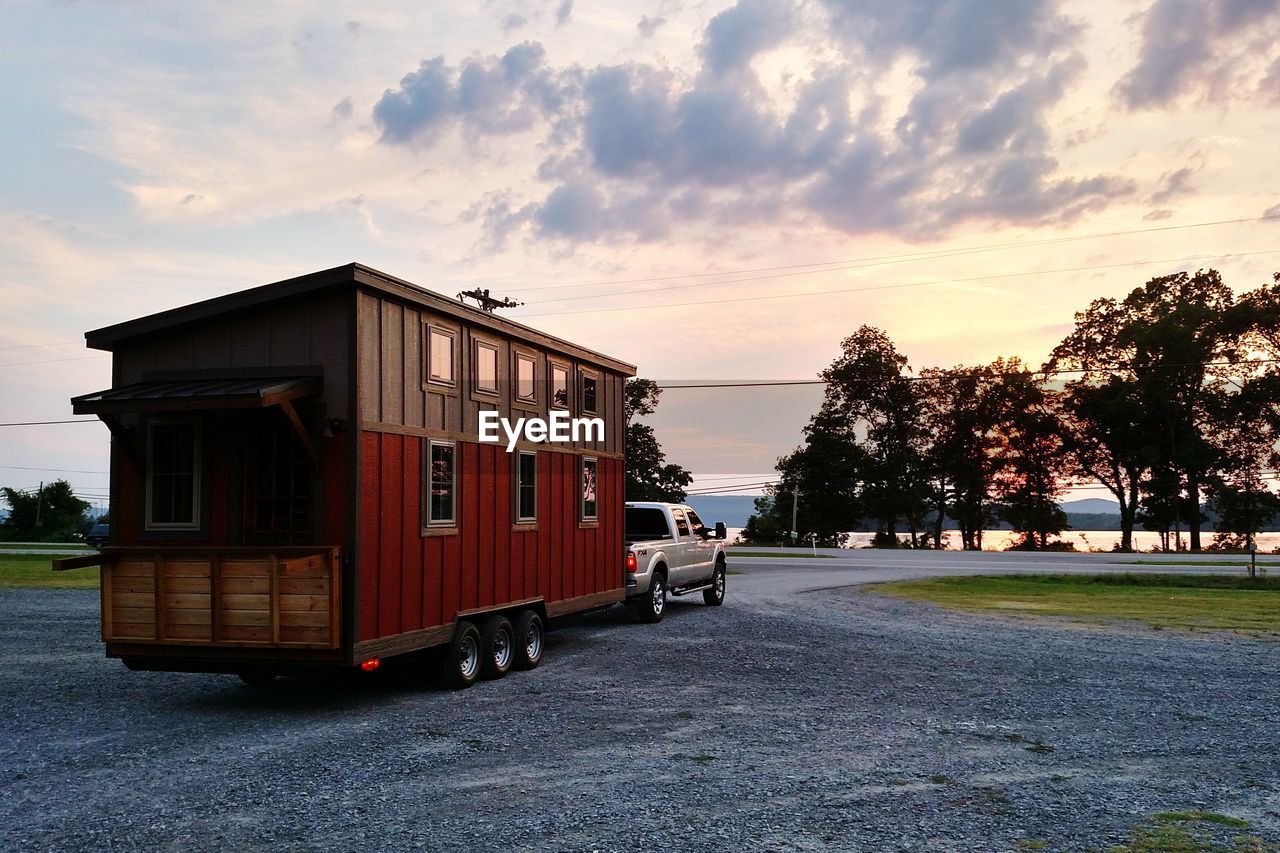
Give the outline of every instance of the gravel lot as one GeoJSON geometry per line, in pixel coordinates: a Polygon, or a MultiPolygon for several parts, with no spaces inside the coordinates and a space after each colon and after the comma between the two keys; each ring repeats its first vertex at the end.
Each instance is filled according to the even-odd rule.
{"type": "MultiPolygon", "coordinates": [[[[454,694],[413,672],[387,673],[359,683],[286,681],[266,690],[250,689],[231,677],[132,673],[102,656],[93,591],[0,591],[0,715],[6,736],[0,744],[0,849],[547,849],[566,850],[909,849],[1008,850],[1043,840],[1049,849],[1081,850],[1125,842],[1133,826],[1155,812],[1201,809],[1251,820],[1250,834],[1280,841],[1280,644],[1261,640],[962,616],[845,588],[780,593],[775,569],[732,577],[725,608],[674,601],[660,626],[640,626],[621,607],[551,634],[543,667],[454,694]]],[[[1242,830],[1219,828],[1222,840],[1242,830]]]]}

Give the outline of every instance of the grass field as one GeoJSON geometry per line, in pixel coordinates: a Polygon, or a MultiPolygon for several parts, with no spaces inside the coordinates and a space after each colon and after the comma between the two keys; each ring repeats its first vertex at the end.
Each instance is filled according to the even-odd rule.
{"type": "Polygon", "coordinates": [[[1280,632],[1280,579],[1214,575],[1151,575],[1111,574],[1107,575],[1025,575],[950,577],[870,585],[867,589],[894,596],[926,601],[949,609],[1074,618],[1092,622],[1137,621],[1157,628],[1230,630],[1253,633],[1280,632]]]}
{"type": "Polygon", "coordinates": [[[55,557],[47,555],[22,555],[0,554],[0,589],[27,588],[64,589],[87,588],[99,588],[99,569],[95,567],[61,572],[52,571],[51,562],[55,557]]]}

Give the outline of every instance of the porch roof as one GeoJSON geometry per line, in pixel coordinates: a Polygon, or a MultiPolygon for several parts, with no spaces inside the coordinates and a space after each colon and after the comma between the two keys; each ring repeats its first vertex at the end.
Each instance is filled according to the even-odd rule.
{"type": "Polygon", "coordinates": [[[79,396],[72,399],[73,411],[77,414],[109,414],[259,408],[277,405],[320,392],[323,377],[313,375],[285,377],[200,378],[149,380],[79,396]]]}

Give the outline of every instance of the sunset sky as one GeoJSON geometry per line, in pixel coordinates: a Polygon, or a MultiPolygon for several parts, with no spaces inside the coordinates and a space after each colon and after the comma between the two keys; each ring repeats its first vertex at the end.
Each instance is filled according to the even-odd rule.
{"type": "MultiPolygon", "coordinates": [[[[865,322],[885,329],[917,369],[1017,356],[1038,364],[1092,298],[1120,295],[1152,276],[1212,265],[1239,291],[1255,287],[1280,268],[1280,0],[823,0],[721,3],[494,0],[477,4],[332,3],[10,2],[0,7],[0,251],[5,322],[0,335],[0,422],[69,419],[68,397],[109,385],[109,357],[83,349],[83,331],[216,295],[356,260],[449,295],[478,284],[527,303],[506,315],[639,365],[641,375],[663,379],[808,379],[834,358],[840,340],[865,322]]],[[[678,404],[670,391],[657,427],[670,457],[706,477],[765,474],[799,440],[810,399],[750,389],[678,404]]],[[[0,483],[25,487],[63,475],[87,496],[106,493],[107,433],[99,424],[0,428],[0,483]]]]}

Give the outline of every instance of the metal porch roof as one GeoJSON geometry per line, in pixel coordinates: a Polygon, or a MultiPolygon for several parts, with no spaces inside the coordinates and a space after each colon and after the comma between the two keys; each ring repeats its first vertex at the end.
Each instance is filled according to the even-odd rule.
{"type": "Polygon", "coordinates": [[[73,411],[77,414],[107,414],[253,408],[267,407],[320,392],[323,378],[317,375],[288,377],[171,379],[144,381],[72,398],[73,411]]]}

